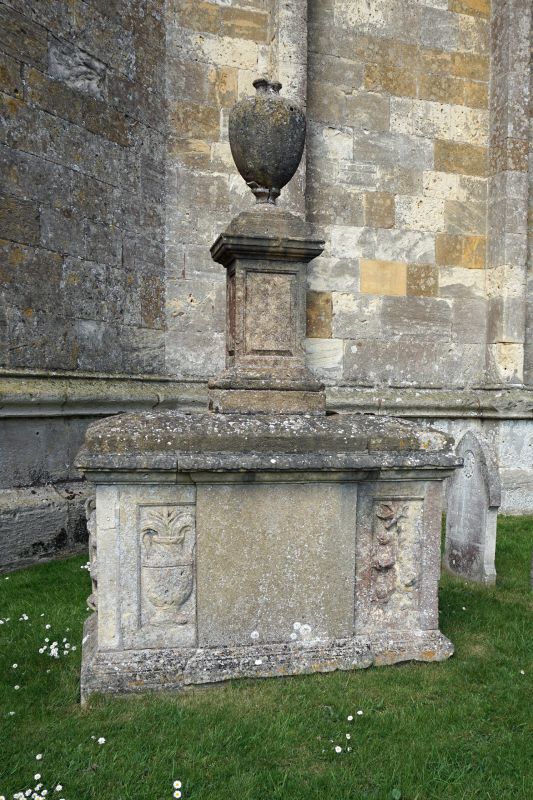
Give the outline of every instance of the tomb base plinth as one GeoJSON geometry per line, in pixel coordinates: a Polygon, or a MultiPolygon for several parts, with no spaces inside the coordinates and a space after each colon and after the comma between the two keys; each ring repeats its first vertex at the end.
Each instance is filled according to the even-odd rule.
{"type": "Polygon", "coordinates": [[[96,486],[96,503],[91,517],[93,597],[96,613],[85,623],[81,692],[83,701],[93,692],[135,692],[153,689],[176,689],[242,677],[262,677],[343,670],[408,660],[437,661],[451,656],[454,647],[438,630],[438,591],[443,480],[459,465],[449,436],[395,419],[357,415],[289,415],[187,414],[173,411],[121,415],[90,425],[77,465],[96,486]]]}

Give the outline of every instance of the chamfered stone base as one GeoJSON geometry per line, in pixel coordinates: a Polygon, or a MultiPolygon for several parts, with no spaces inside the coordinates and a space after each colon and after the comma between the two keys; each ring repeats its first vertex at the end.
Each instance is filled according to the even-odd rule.
{"type": "Polygon", "coordinates": [[[321,391],[285,391],[273,389],[260,390],[246,389],[209,389],[209,407],[211,411],[229,414],[241,414],[252,413],[249,409],[253,409],[253,413],[278,414],[325,414],[326,408],[325,393],[321,391]]]}
{"type": "Polygon", "coordinates": [[[81,700],[84,704],[92,693],[137,693],[160,690],[182,690],[195,685],[209,685],[237,678],[263,678],[350,670],[414,660],[427,662],[442,661],[454,654],[453,644],[437,630],[421,631],[397,631],[369,636],[362,635],[345,638],[303,642],[288,642],[226,647],[97,651],[97,615],[93,614],[86,620],[83,639],[81,681],[81,700]]]}

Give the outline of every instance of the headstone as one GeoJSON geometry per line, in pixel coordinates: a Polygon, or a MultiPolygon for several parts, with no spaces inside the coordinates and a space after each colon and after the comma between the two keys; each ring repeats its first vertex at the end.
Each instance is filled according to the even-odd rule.
{"type": "Polygon", "coordinates": [[[457,444],[456,453],[464,461],[463,470],[457,470],[449,480],[444,565],[447,570],[466,579],[492,585],[496,581],[495,558],[497,515],[501,500],[501,487],[497,464],[490,445],[483,436],[468,430],[457,444]]]}

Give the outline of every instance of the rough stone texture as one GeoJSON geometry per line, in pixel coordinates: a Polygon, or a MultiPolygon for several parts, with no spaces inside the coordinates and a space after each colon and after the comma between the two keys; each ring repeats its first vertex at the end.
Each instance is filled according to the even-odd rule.
{"type": "MultiPolygon", "coordinates": [[[[422,386],[475,385],[484,380],[485,356],[482,320],[486,318],[484,286],[476,287],[480,325],[468,325],[468,315],[462,312],[460,290],[452,297],[441,280],[445,269],[484,269],[486,256],[485,204],[477,198],[487,185],[487,147],[489,136],[488,81],[489,77],[487,9],[480,14],[458,3],[443,10],[435,4],[421,4],[407,8],[404,4],[389,2],[368,5],[350,0],[336,0],[330,3],[315,3],[309,31],[310,91],[317,99],[308,106],[307,193],[309,216],[320,223],[329,246],[313,267],[312,276],[321,272],[320,291],[332,293],[334,337],[345,339],[345,355],[341,383],[404,385],[407,379],[422,386]],[[358,305],[358,294],[391,297],[391,304],[374,303],[367,328],[369,370],[355,330],[362,326],[349,324],[347,309],[358,305]],[[396,337],[386,344],[369,340],[387,338],[387,319],[407,294],[421,298],[415,321],[428,322],[412,333],[408,315],[400,310],[403,322],[395,327],[396,337]],[[447,301],[455,326],[434,327],[435,305],[431,298],[441,296],[447,301]],[[353,285],[336,286],[332,256],[343,260],[344,269],[354,274],[353,285]],[[362,118],[355,110],[372,102],[376,112],[362,118]],[[345,209],[356,209],[359,201],[363,210],[362,221],[354,215],[350,220],[345,209]],[[353,365],[350,356],[356,347],[364,362],[353,365]],[[473,13],[476,19],[475,29],[464,22],[473,13]],[[436,350],[444,368],[433,368],[436,350]],[[386,103],[388,116],[376,113],[386,103]],[[436,333],[440,347],[434,348],[432,340],[436,333]],[[324,205],[334,213],[324,216],[324,205]]],[[[463,274],[455,274],[466,295],[475,294],[463,274]]]]}
{"type": "Polygon", "coordinates": [[[453,452],[453,441],[446,435],[399,420],[353,414],[328,417],[269,415],[186,414],[178,412],[148,412],[115,417],[91,425],[76,463],[96,484],[96,542],[97,586],[90,599],[98,614],[87,624],[83,641],[82,702],[93,692],[126,692],[209,683],[251,675],[259,677],[361,667],[413,659],[430,662],[450,657],[454,647],[438,632],[438,590],[442,482],[460,462],[453,452]]]}
{"type": "Polygon", "coordinates": [[[489,183],[488,208],[488,228],[490,232],[488,259],[490,278],[487,283],[490,320],[488,332],[488,380],[498,382],[520,383],[524,381],[525,355],[526,348],[528,199],[527,175],[530,128],[531,31],[532,17],[531,6],[515,0],[510,0],[492,18],[491,30],[493,46],[492,76],[490,97],[491,109],[490,146],[489,158],[491,177],[489,183]]]}
{"type": "Polygon", "coordinates": [[[0,281],[3,302],[1,367],[141,373],[164,372],[164,194],[166,117],[163,87],[165,42],[163,3],[153,0],[145,7],[133,0],[124,1],[119,16],[114,4],[58,4],[46,1],[37,4],[13,3],[0,7],[0,49],[6,64],[0,89],[2,132],[0,139],[0,240],[3,253],[0,281]]]}
{"type": "Polygon", "coordinates": [[[42,487],[4,490],[0,491],[0,573],[63,555],[86,551],[87,545],[87,534],[83,510],[88,490],[87,485],[79,482],[59,483],[42,487]]]}
{"type": "Polygon", "coordinates": [[[501,499],[501,489],[497,463],[490,444],[477,433],[468,430],[457,444],[456,453],[464,462],[462,470],[457,470],[447,484],[446,542],[443,564],[449,571],[466,579],[488,584],[496,582],[495,558],[497,517],[501,499]]]}

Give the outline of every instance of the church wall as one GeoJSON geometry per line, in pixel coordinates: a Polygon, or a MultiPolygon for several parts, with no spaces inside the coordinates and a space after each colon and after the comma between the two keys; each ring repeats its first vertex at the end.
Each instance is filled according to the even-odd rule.
{"type": "Polygon", "coordinates": [[[484,379],[487,314],[485,287],[489,114],[488,107],[490,3],[447,3],[362,2],[352,0],[310,3],[313,10],[309,32],[309,55],[307,195],[308,217],[323,230],[327,244],[324,256],[312,262],[309,279],[310,305],[322,307],[319,325],[309,324],[309,357],[326,380],[338,384],[443,387],[479,386],[484,379]]]}
{"type": "Polygon", "coordinates": [[[161,2],[127,0],[55,2],[51,1],[11,0],[0,5],[1,100],[0,151],[0,245],[2,300],[0,366],[11,369],[72,370],[119,373],[150,373],[164,370],[164,148],[165,144],[164,77],[165,25],[161,2]]]}
{"type": "Polygon", "coordinates": [[[227,133],[228,112],[238,99],[254,93],[252,82],[258,75],[269,72],[277,20],[275,0],[250,0],[222,3],[191,0],[172,0],[167,11],[167,89],[169,108],[169,136],[167,161],[168,199],[167,228],[167,316],[166,363],[168,372],[176,376],[206,379],[221,369],[224,361],[225,299],[225,270],[210,258],[209,247],[235,214],[252,206],[254,198],[236,171],[231,155],[227,133]]]}
{"type": "Polygon", "coordinates": [[[84,547],[83,502],[89,487],[81,485],[73,461],[88,422],[98,416],[140,404],[152,408],[164,394],[146,390],[142,399],[132,376],[164,372],[164,239],[166,118],[164,80],[166,26],[162,0],[70,0],[6,0],[0,4],[0,562],[7,568],[84,547]]]}

